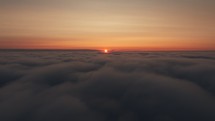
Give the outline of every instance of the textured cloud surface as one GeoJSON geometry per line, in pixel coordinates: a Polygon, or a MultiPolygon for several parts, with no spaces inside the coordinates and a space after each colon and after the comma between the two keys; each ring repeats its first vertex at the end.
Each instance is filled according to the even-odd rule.
{"type": "Polygon", "coordinates": [[[215,121],[215,52],[117,52],[109,54],[103,54],[96,51],[0,51],[0,120],[3,121],[215,121]]]}

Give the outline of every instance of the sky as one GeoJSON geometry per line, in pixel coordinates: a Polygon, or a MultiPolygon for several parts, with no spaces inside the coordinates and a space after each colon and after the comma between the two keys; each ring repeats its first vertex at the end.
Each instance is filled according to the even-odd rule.
{"type": "Polygon", "coordinates": [[[215,50],[215,13],[215,1],[211,0],[36,0],[0,0],[0,49],[102,49],[102,48],[117,49],[155,50],[215,50]]]}

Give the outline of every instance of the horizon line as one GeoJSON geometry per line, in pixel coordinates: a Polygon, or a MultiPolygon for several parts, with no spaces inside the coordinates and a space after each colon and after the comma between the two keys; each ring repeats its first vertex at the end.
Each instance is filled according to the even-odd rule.
{"type": "MultiPolygon", "coordinates": [[[[151,52],[149,51],[154,52],[211,52],[215,51],[215,49],[213,50],[204,50],[192,49],[194,50],[190,49],[185,49],[171,50],[167,50],[169,49],[165,50],[164,49],[162,50],[153,50],[135,49],[137,50],[133,49],[109,49],[110,51],[121,52],[119,51],[124,52],[139,52],[137,51],[142,52],[140,51],[145,52],[143,51],[147,52],[151,52]]],[[[83,49],[85,48],[81,49],[48,49],[47,47],[47,49],[31,48],[33,49],[25,48],[21,48],[23,49],[17,48],[0,48],[0,51],[101,51],[104,49],[83,49]]]]}

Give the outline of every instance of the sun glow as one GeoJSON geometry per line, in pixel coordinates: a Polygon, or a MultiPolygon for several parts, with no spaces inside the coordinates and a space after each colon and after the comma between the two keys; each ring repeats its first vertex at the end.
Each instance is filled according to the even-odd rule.
{"type": "Polygon", "coordinates": [[[109,50],[108,49],[104,49],[103,52],[107,54],[108,52],[109,54],[109,50]]]}

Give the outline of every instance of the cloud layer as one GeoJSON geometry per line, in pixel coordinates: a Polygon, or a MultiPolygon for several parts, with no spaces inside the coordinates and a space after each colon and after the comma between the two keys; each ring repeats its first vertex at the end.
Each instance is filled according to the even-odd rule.
{"type": "Polygon", "coordinates": [[[92,121],[215,121],[215,56],[214,52],[116,52],[109,54],[102,54],[96,51],[0,51],[0,120],[3,121],[92,121]]]}

